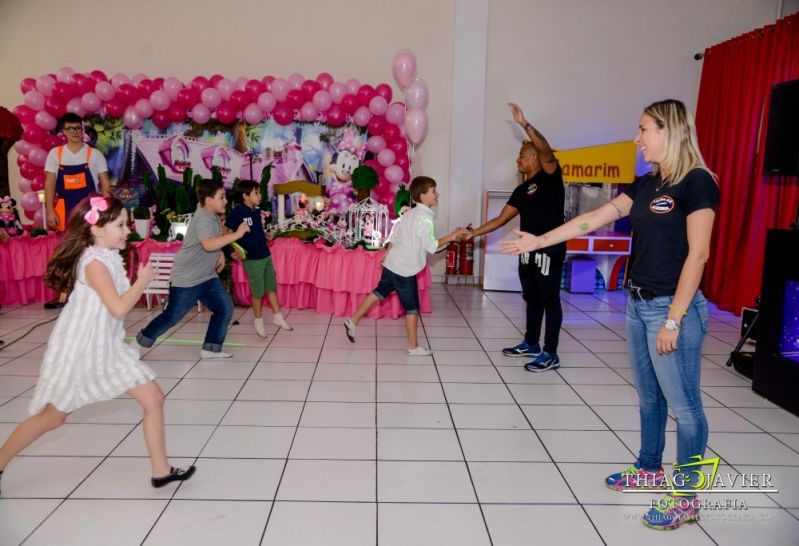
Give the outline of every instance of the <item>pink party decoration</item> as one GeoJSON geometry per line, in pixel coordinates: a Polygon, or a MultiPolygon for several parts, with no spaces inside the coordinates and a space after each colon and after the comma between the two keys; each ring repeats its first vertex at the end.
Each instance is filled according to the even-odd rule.
{"type": "Polygon", "coordinates": [[[367,141],[367,149],[374,154],[377,154],[386,147],[386,143],[385,139],[381,136],[371,136],[367,141]]]}
{"type": "Polygon", "coordinates": [[[163,85],[163,90],[167,95],[171,101],[176,101],[180,90],[184,88],[183,83],[178,79],[174,77],[169,77],[164,80],[163,85]]]}
{"type": "Polygon", "coordinates": [[[254,79],[249,79],[245,87],[245,90],[251,102],[256,102],[261,94],[266,91],[266,87],[260,80],[254,79]]]}
{"type": "Polygon", "coordinates": [[[111,78],[111,82],[115,89],[118,89],[122,84],[129,83],[129,78],[123,73],[115,73],[111,78]]]}
{"type": "Polygon", "coordinates": [[[27,155],[32,147],[30,143],[24,140],[18,140],[14,145],[14,149],[19,155],[17,159],[18,161],[18,166],[22,167],[27,160],[25,158],[21,164],[20,159],[27,155]]]}
{"type": "Polygon", "coordinates": [[[18,185],[21,192],[24,194],[29,192],[32,191],[32,181],[22,178],[20,180],[18,185]]]}
{"type": "Polygon", "coordinates": [[[104,72],[100,70],[95,70],[90,73],[90,77],[96,82],[104,81],[108,81],[108,78],[104,72]]]}
{"type": "Polygon", "coordinates": [[[334,104],[326,113],[326,117],[328,124],[334,127],[338,127],[344,124],[346,118],[346,114],[338,104],[334,104]]]}
{"type": "Polygon", "coordinates": [[[405,102],[408,110],[419,109],[424,110],[428,105],[429,99],[427,85],[422,79],[417,79],[404,89],[405,96],[405,102]]]}
{"type": "Polygon", "coordinates": [[[328,90],[331,96],[333,103],[340,104],[346,95],[346,87],[342,83],[334,81],[330,86],[328,90]]]}
{"type": "Polygon", "coordinates": [[[335,81],[333,77],[328,72],[322,72],[317,76],[316,80],[320,85],[321,89],[328,90],[331,84],[335,81]]]}
{"type": "Polygon", "coordinates": [[[213,74],[209,79],[210,86],[216,88],[219,82],[225,77],[219,74],[213,74]]]}
{"type": "Polygon", "coordinates": [[[75,72],[72,68],[68,67],[61,67],[56,73],[58,81],[63,82],[67,82],[69,79],[75,72]]]}
{"type": "Polygon", "coordinates": [[[138,73],[132,77],[131,80],[132,85],[136,86],[138,87],[142,81],[143,81],[148,78],[145,74],[141,73],[138,73]]]}
{"type": "Polygon", "coordinates": [[[23,135],[24,140],[32,144],[38,144],[42,143],[45,139],[47,134],[44,129],[37,125],[31,124],[24,128],[23,135]]]}
{"type": "Polygon", "coordinates": [[[139,115],[144,119],[149,119],[152,115],[154,109],[149,100],[142,98],[135,103],[134,108],[139,115]]]}
{"type": "Polygon", "coordinates": [[[114,117],[122,117],[125,111],[126,106],[124,102],[120,99],[114,95],[111,100],[106,103],[105,107],[107,115],[114,117]]]}
{"type": "Polygon", "coordinates": [[[368,108],[371,113],[377,116],[381,116],[387,113],[388,108],[388,104],[385,98],[379,95],[377,95],[372,97],[368,104],[368,108]]]}
{"type": "MultiPolygon", "coordinates": [[[[160,129],[166,129],[171,123],[167,111],[157,111],[152,114],[151,120],[154,125],[160,129]]],[[[210,116],[210,110],[208,115],[210,116]]]]}
{"type": "Polygon", "coordinates": [[[236,90],[241,91],[245,91],[248,80],[246,77],[240,76],[235,80],[236,90]]]}
{"type": "Polygon", "coordinates": [[[77,91],[77,95],[82,97],[85,93],[93,89],[94,81],[90,78],[80,73],[76,73],[71,76],[70,81],[76,90],[77,91]]]}
{"type": "Polygon", "coordinates": [[[346,114],[350,115],[354,114],[360,105],[357,96],[352,94],[348,94],[342,99],[341,104],[342,109],[346,114]]]}
{"type": "Polygon", "coordinates": [[[153,92],[149,99],[149,101],[153,109],[157,111],[165,111],[170,107],[171,101],[168,95],[165,91],[159,90],[154,92],[153,92]]]}
{"type": "Polygon", "coordinates": [[[396,125],[403,125],[405,118],[405,106],[401,103],[392,103],[388,108],[385,116],[387,121],[396,125]]]}
{"type": "Polygon", "coordinates": [[[391,102],[393,96],[393,92],[390,86],[385,83],[380,83],[375,89],[376,94],[384,98],[387,103],[391,102]]]}
{"type": "Polygon", "coordinates": [[[369,122],[371,118],[371,114],[366,106],[360,106],[353,115],[353,122],[357,125],[361,127],[365,127],[369,122]]]}
{"type": "Polygon", "coordinates": [[[20,84],[20,89],[23,94],[29,91],[36,89],[36,79],[28,77],[23,79],[20,84]]]}
{"type": "Polygon", "coordinates": [[[35,165],[40,166],[44,166],[47,155],[47,152],[43,148],[37,147],[33,147],[30,151],[28,155],[29,161],[35,165]]]}
{"type": "Polygon", "coordinates": [[[400,138],[400,134],[399,129],[396,125],[387,123],[381,135],[386,139],[386,141],[390,143],[400,138]]]}
{"type": "Polygon", "coordinates": [[[57,118],[62,116],[66,111],[66,106],[64,102],[54,97],[51,97],[46,100],[45,105],[45,110],[55,117],[57,118]]]}
{"type": "Polygon", "coordinates": [[[392,73],[399,86],[403,88],[411,84],[415,77],[416,73],[416,58],[412,51],[404,49],[396,53],[392,65],[392,73]]]}
{"type": "Polygon", "coordinates": [[[291,108],[296,109],[300,109],[306,100],[302,91],[298,89],[293,89],[288,92],[287,98],[287,102],[291,108]]]}
{"type": "Polygon", "coordinates": [[[267,92],[271,92],[271,86],[274,80],[275,80],[274,76],[269,75],[262,77],[261,81],[264,85],[267,92]]]}
{"type": "Polygon", "coordinates": [[[333,101],[331,96],[329,92],[323,89],[321,89],[314,94],[312,99],[314,107],[319,111],[323,112],[329,109],[332,105],[333,101]]]}
{"type": "Polygon", "coordinates": [[[313,97],[317,91],[321,90],[321,86],[317,82],[313,80],[306,80],[302,85],[301,90],[304,94],[307,101],[311,101],[313,97]]]}
{"type": "Polygon", "coordinates": [[[82,117],[86,114],[81,104],[81,99],[77,97],[74,97],[68,101],[66,107],[66,111],[78,115],[82,117]]]}
{"type": "Polygon", "coordinates": [[[279,124],[283,126],[288,125],[293,122],[294,117],[292,108],[284,102],[279,102],[275,107],[272,112],[274,120],[279,124]]]}
{"type": "Polygon", "coordinates": [[[34,122],[36,113],[34,110],[23,104],[15,107],[13,110],[14,113],[23,125],[34,122]]]}
{"type": "Polygon", "coordinates": [[[420,144],[427,134],[428,122],[426,113],[422,110],[418,109],[414,109],[407,112],[404,126],[409,140],[416,145],[420,144]]]}
{"type": "Polygon", "coordinates": [[[404,174],[402,168],[396,165],[392,165],[387,167],[384,173],[385,178],[390,182],[395,184],[401,182],[404,174]]]}
{"type": "Polygon", "coordinates": [[[63,135],[59,133],[58,135],[48,135],[45,140],[45,149],[50,149],[57,146],[64,144],[65,142],[63,135]]]}
{"type": "Polygon", "coordinates": [[[265,92],[258,95],[257,103],[260,109],[264,112],[268,113],[272,112],[276,105],[277,101],[274,95],[270,92],[265,92]]]}
{"type": "Polygon", "coordinates": [[[248,97],[245,91],[237,90],[232,93],[229,101],[237,111],[243,111],[249,103],[248,97]]]}
{"type": "Polygon", "coordinates": [[[144,120],[137,112],[134,107],[128,107],[125,112],[123,116],[123,120],[126,127],[130,129],[139,129],[144,124],[144,120]]]}
{"type": "MultiPolygon", "coordinates": [[[[117,88],[117,96],[121,96],[127,104],[132,105],[140,98],[138,90],[136,87],[129,83],[124,83],[117,88]]],[[[57,91],[58,85],[57,83],[54,89],[54,97],[58,95],[56,93],[57,91]]]]}
{"type": "Polygon", "coordinates": [[[359,88],[357,92],[357,96],[359,101],[361,105],[368,106],[371,100],[375,95],[375,91],[373,87],[367,84],[362,84],[359,88]]]}
{"type": "Polygon", "coordinates": [[[318,111],[311,102],[307,102],[302,105],[300,112],[301,117],[303,121],[315,121],[317,118],[319,113],[318,111]]]}
{"type": "Polygon", "coordinates": [[[31,191],[36,191],[36,192],[40,191],[44,189],[45,181],[45,177],[44,173],[40,173],[35,176],[30,182],[31,191]]]}
{"type": "Polygon", "coordinates": [[[260,123],[263,119],[264,114],[263,112],[256,103],[249,103],[245,108],[243,112],[243,118],[248,124],[254,125],[260,123]]]}
{"type": "Polygon", "coordinates": [[[177,103],[187,110],[191,108],[200,101],[200,94],[203,88],[198,88],[196,85],[191,87],[185,87],[178,92],[177,99],[177,103]]]}
{"type": "MultiPolygon", "coordinates": [[[[399,156],[404,156],[407,152],[407,144],[405,139],[400,137],[390,142],[389,147],[399,156]]],[[[384,134],[388,131],[384,131],[384,134]]]]}
{"type": "Polygon", "coordinates": [[[301,88],[303,83],[304,83],[305,79],[300,73],[294,73],[289,76],[288,81],[292,89],[296,89],[297,90],[301,88]]]}
{"type": "Polygon", "coordinates": [[[45,111],[40,111],[35,114],[35,122],[38,126],[47,131],[50,131],[56,128],[57,124],[57,119],[45,111]]]}
{"type": "Polygon", "coordinates": [[[105,101],[109,101],[114,97],[115,93],[115,89],[111,83],[104,81],[99,81],[95,86],[95,93],[101,100],[105,101]]]}
{"type": "Polygon", "coordinates": [[[378,162],[384,167],[388,167],[394,164],[396,159],[395,153],[389,148],[383,148],[377,155],[378,162]]]}
{"type": "Polygon", "coordinates": [[[198,95],[204,89],[210,86],[210,81],[206,77],[202,76],[196,76],[191,82],[190,86],[197,91],[198,95]]]}
{"type": "Polygon", "coordinates": [[[280,78],[273,80],[271,87],[271,92],[279,102],[285,101],[291,88],[290,84],[287,80],[280,78]]]}
{"type": "Polygon", "coordinates": [[[42,208],[38,201],[38,197],[36,193],[29,192],[24,194],[21,200],[21,204],[24,210],[29,211],[34,211],[38,208],[42,208]]]}
{"type": "Polygon", "coordinates": [[[361,86],[360,82],[356,79],[353,78],[346,81],[344,85],[346,90],[348,94],[353,95],[357,95],[358,91],[361,86]]]}
{"type": "MultiPolygon", "coordinates": [[[[211,118],[211,111],[209,107],[202,103],[198,103],[192,108],[191,112],[191,116],[194,121],[199,124],[204,124],[208,122],[211,118]]],[[[207,89],[203,91],[209,91],[207,89]]]]}
{"type": "Polygon", "coordinates": [[[216,108],[222,101],[222,96],[219,90],[209,87],[201,91],[201,100],[202,104],[211,109],[216,108]]]}
{"type": "Polygon", "coordinates": [[[36,90],[32,90],[25,93],[24,98],[25,105],[32,109],[37,111],[43,109],[45,105],[46,100],[43,94],[36,90]]]}
{"type": "Polygon", "coordinates": [[[51,96],[53,87],[56,82],[54,78],[48,75],[40,76],[36,81],[36,89],[45,96],[51,96]]]}
{"type": "Polygon", "coordinates": [[[236,89],[235,83],[228,78],[224,78],[220,80],[216,87],[221,96],[222,100],[228,101],[233,93],[236,89]]]}
{"type": "Polygon", "coordinates": [[[382,135],[384,129],[386,125],[385,119],[381,116],[373,116],[367,125],[367,129],[370,135],[382,135]]]}
{"type": "Polygon", "coordinates": [[[173,103],[167,111],[168,118],[171,122],[175,123],[179,123],[185,121],[187,110],[188,109],[181,104],[177,103],[173,103]]]}
{"type": "Polygon", "coordinates": [[[100,107],[102,103],[100,97],[96,93],[89,91],[84,94],[81,99],[81,103],[84,109],[88,112],[93,113],[97,111],[100,107]]]}

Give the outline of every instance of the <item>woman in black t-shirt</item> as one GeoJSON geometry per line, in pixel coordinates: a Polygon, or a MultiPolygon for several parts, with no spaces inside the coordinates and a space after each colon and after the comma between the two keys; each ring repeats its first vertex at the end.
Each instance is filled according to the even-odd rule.
{"type": "Polygon", "coordinates": [[[500,242],[502,253],[519,254],[558,244],[630,215],[633,229],[633,249],[629,264],[626,333],[634,382],[639,396],[641,425],[641,448],[638,459],[633,466],[606,479],[607,486],[618,491],[653,487],[671,492],[643,517],[644,524],[654,528],[671,529],[697,518],[699,505],[694,492],[702,485],[697,482],[699,465],[682,470],[680,466],[703,461],[708,431],[700,394],[701,347],[708,323],[707,302],[698,288],[708,256],[712,229],[719,192],[714,176],[707,168],[699,150],[692,116],[683,103],[675,100],[666,100],[649,105],[642,114],[636,139],[645,160],[653,165],[653,172],[630,185],[627,190],[602,207],[577,217],[560,227],[538,236],[516,230],[518,240],[500,242]],[[669,405],[677,419],[677,466],[673,476],[666,476],[661,467],[669,405]]]}

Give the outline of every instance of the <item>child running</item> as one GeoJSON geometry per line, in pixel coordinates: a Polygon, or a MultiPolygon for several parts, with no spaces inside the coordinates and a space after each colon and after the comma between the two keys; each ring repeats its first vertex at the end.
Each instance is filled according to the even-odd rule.
{"type": "Polygon", "coordinates": [[[143,406],[143,430],[151,464],[152,487],[162,487],[174,481],[188,480],[194,473],[196,467],[172,468],[166,456],[163,408],[164,394],[155,380],[155,373],[140,360],[136,349],[124,343],[123,319],[136,303],[156,272],[150,264],[140,266],[135,284],[130,285],[119,251],[125,248],[129,232],[127,211],[118,199],[96,196],[86,198],[78,204],[70,218],[65,236],[55,251],[44,279],[47,285],[58,292],[72,292],[50,336],[32,401],[29,407],[30,417],[18,425],[0,448],[0,477],[11,459],[44,434],[61,426],[71,412],[94,402],[113,399],[125,392],[143,406]]]}
{"type": "Polygon", "coordinates": [[[243,222],[249,226],[249,232],[238,241],[238,245],[245,251],[240,257],[249,281],[251,291],[255,330],[260,337],[266,337],[262,314],[262,297],[265,292],[274,314],[273,319],[274,324],[287,330],[293,330],[282,315],[277,295],[277,283],[272,259],[267,243],[260,210],[261,196],[259,185],[255,181],[243,179],[235,183],[233,199],[236,204],[227,217],[224,225],[231,231],[236,231],[243,222]]]}

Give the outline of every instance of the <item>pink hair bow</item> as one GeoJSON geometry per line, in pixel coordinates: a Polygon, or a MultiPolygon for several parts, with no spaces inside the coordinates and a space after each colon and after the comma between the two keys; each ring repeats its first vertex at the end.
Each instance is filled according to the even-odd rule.
{"type": "Polygon", "coordinates": [[[89,202],[91,209],[84,215],[84,219],[91,225],[95,225],[99,219],[99,211],[104,211],[108,209],[108,204],[104,197],[92,197],[89,202]]]}
{"type": "Polygon", "coordinates": [[[11,197],[9,196],[5,196],[2,198],[0,198],[0,203],[4,203],[10,205],[11,203],[11,197]]]}
{"type": "Polygon", "coordinates": [[[361,161],[365,155],[366,147],[365,141],[358,146],[355,145],[355,136],[353,132],[350,128],[345,128],[343,132],[343,138],[337,149],[340,151],[348,151],[354,154],[361,161]]]}

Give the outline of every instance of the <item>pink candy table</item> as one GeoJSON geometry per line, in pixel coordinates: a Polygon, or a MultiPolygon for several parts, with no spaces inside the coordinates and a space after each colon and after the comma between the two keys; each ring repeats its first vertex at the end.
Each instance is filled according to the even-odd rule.
{"type": "Polygon", "coordinates": [[[22,236],[10,238],[5,242],[0,243],[0,304],[7,305],[23,305],[34,302],[43,302],[48,301],[56,296],[56,292],[45,286],[42,280],[47,268],[47,264],[59,240],[56,234],[45,235],[33,238],[26,233],[22,236]]]}

